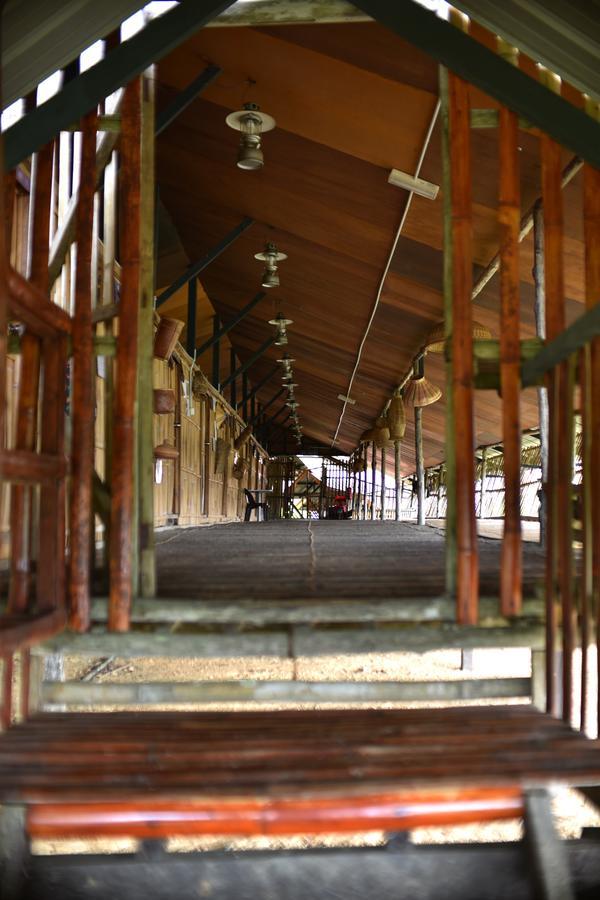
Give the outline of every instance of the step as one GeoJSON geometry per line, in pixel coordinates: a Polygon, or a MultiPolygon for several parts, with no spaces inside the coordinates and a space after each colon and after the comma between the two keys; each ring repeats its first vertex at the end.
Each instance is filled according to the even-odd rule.
{"type": "Polygon", "coordinates": [[[417,625],[393,622],[380,624],[366,623],[345,626],[316,623],[313,627],[302,625],[240,630],[233,626],[218,628],[187,626],[179,631],[159,625],[147,625],[125,633],[107,632],[98,625],[85,634],[62,632],[31,648],[33,654],[68,653],[86,656],[148,657],[161,656],[184,658],[237,658],[263,656],[287,659],[345,654],[367,654],[389,652],[408,652],[423,653],[437,649],[498,648],[525,647],[540,651],[545,646],[544,626],[537,622],[531,623],[519,621],[512,625],[500,626],[465,626],[435,622],[417,625]]]}
{"type": "Polygon", "coordinates": [[[190,704],[194,705],[255,702],[268,703],[366,703],[475,700],[486,699],[530,698],[532,689],[532,678],[466,679],[441,682],[429,681],[400,682],[268,681],[264,680],[130,683],[103,683],[75,681],[42,683],[41,706],[68,705],[96,707],[103,706],[140,706],[145,705],[190,704]]]}

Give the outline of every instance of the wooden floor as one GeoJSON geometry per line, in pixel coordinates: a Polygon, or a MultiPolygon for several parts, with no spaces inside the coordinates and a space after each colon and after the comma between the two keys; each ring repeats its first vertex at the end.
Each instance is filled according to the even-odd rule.
{"type": "Polygon", "coordinates": [[[559,782],[577,784],[600,784],[600,742],[588,740],[558,721],[526,705],[440,709],[301,711],[215,713],[190,712],[156,713],[56,713],[39,715],[0,736],[0,803],[84,800],[100,802],[127,797],[221,797],[254,798],[296,796],[333,792],[369,792],[445,785],[474,786],[559,782]]]}
{"type": "MultiPolygon", "coordinates": [[[[444,536],[439,529],[402,522],[281,520],[265,523],[245,523],[161,531],[157,534],[158,594],[163,597],[209,600],[213,599],[236,600],[252,598],[267,600],[344,598],[381,599],[441,596],[444,592],[444,536]]],[[[481,596],[498,597],[501,542],[480,537],[481,596]]],[[[530,597],[543,576],[544,559],[539,546],[527,542],[524,546],[524,594],[530,597]]]]}

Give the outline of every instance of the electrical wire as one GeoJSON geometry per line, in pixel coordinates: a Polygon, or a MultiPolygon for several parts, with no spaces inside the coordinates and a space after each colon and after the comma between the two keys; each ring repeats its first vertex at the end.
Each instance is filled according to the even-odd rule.
{"type": "MultiPolygon", "coordinates": [[[[348,387],[345,393],[345,397],[351,397],[351,392],[360,364],[364,347],[368,337],[380,303],[382,293],[395,251],[411,206],[413,195],[412,190],[409,195],[398,227],[392,245],[378,288],[372,311],[364,333],[360,343],[354,368],[349,381],[348,387]]],[[[419,176],[429,145],[431,138],[440,110],[440,100],[438,99],[424,140],[414,175],[415,177],[419,176]]],[[[344,400],[337,426],[332,442],[332,448],[336,443],[348,402],[344,400]]]]}

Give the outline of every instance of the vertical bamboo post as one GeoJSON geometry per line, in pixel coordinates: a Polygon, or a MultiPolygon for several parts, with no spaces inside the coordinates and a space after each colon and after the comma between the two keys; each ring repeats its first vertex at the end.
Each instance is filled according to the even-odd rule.
{"type": "Polygon", "coordinates": [[[94,198],[96,178],[96,110],[82,119],[81,170],[76,232],[77,246],[77,262],[75,288],[75,305],[73,325],[72,410],[72,467],[70,513],[69,622],[74,631],[87,631],[90,623],[90,549],[93,540],[92,525],[92,479],[94,463],[94,415],[93,392],[94,364],[91,296],[93,221],[94,198]]]}
{"type": "Polygon", "coordinates": [[[153,597],[156,592],[156,573],[154,519],[153,401],[153,355],[155,272],[154,247],[155,221],[155,71],[152,67],[142,77],[141,141],[141,189],[140,203],[141,225],[141,251],[140,272],[141,288],[138,345],[138,430],[139,496],[139,523],[140,537],[139,560],[139,592],[142,597],[153,597]]]}
{"type": "Polygon", "coordinates": [[[110,585],[108,625],[111,631],[126,631],[129,627],[132,598],[132,570],[131,559],[134,537],[132,531],[135,466],[135,412],[137,381],[137,359],[140,282],[140,166],[141,157],[140,136],[141,97],[139,77],[126,87],[122,107],[121,132],[121,225],[122,229],[121,250],[122,281],[117,352],[117,382],[115,394],[114,427],[114,446],[112,464],[110,585]]]}
{"type": "MultiPolygon", "coordinates": [[[[584,555],[587,560],[583,594],[582,622],[586,632],[582,636],[582,650],[585,648],[587,661],[587,644],[591,636],[590,617],[596,615],[596,643],[600,648],[600,401],[600,338],[595,338],[586,350],[586,374],[587,400],[584,404],[583,431],[588,464],[584,466],[584,516],[589,532],[589,541],[584,540],[584,555]]],[[[583,173],[585,264],[585,290],[586,308],[591,308],[599,302],[600,294],[600,171],[586,164],[583,173]]],[[[586,97],[586,112],[600,122],[600,104],[586,97]]],[[[585,689],[582,698],[582,728],[586,725],[584,702],[588,697],[585,689]]],[[[600,727],[600,690],[598,696],[597,722],[600,727]]],[[[584,657],[582,652],[582,678],[588,674],[583,667],[584,657]]],[[[600,653],[598,653],[598,673],[600,677],[600,653]]]]}
{"type": "MultiPolygon", "coordinates": [[[[543,204],[539,201],[534,205],[533,216],[533,228],[534,256],[533,273],[535,290],[534,313],[536,328],[536,336],[542,339],[546,338],[545,270],[544,265],[544,233],[543,204]]],[[[540,543],[544,548],[546,544],[547,524],[547,507],[548,456],[549,422],[548,397],[547,386],[542,386],[537,389],[539,423],[542,488],[540,495],[539,520],[540,524],[540,543]]]]}
{"type": "Polygon", "coordinates": [[[414,410],[415,440],[415,451],[417,486],[417,524],[421,525],[425,525],[425,514],[424,510],[425,502],[425,482],[424,467],[423,444],[423,431],[422,422],[423,408],[415,405],[414,410]]]}
{"type": "Polygon", "coordinates": [[[373,440],[371,447],[371,470],[372,474],[371,495],[371,513],[370,517],[374,521],[376,517],[375,513],[376,501],[376,470],[377,472],[376,445],[373,440]]]}
{"type": "Polygon", "coordinates": [[[452,251],[452,216],[451,193],[450,129],[448,71],[444,66],[439,68],[439,80],[442,166],[443,222],[443,292],[444,304],[445,366],[445,400],[446,404],[445,425],[446,483],[445,556],[445,584],[447,597],[456,597],[457,551],[456,490],[456,461],[454,415],[454,402],[452,384],[452,362],[448,351],[452,346],[453,322],[452,251]]]}
{"type": "Polygon", "coordinates": [[[401,440],[394,440],[394,463],[395,485],[395,520],[399,521],[401,517],[401,490],[402,486],[401,471],[401,440]]]}
{"type": "MultiPolygon", "coordinates": [[[[35,286],[46,294],[48,290],[48,269],[50,206],[53,158],[53,143],[44,147],[35,157],[33,169],[32,201],[30,208],[30,225],[28,237],[29,261],[29,278],[35,286]]],[[[25,611],[28,601],[31,556],[30,533],[32,509],[32,492],[29,486],[16,484],[11,487],[10,525],[11,535],[11,571],[8,608],[13,613],[25,611]]],[[[21,361],[15,449],[31,451],[36,449],[38,414],[38,401],[40,366],[40,340],[26,331],[21,340],[21,361]]]]}
{"type": "MultiPolygon", "coordinates": [[[[501,613],[507,618],[520,614],[522,604],[522,545],[520,509],[520,464],[521,442],[520,413],[520,289],[519,258],[520,194],[518,148],[518,119],[516,114],[502,106],[499,115],[499,138],[500,170],[499,197],[500,255],[500,375],[501,379],[505,499],[504,532],[501,557],[500,600],[501,613]]],[[[518,65],[518,51],[498,39],[500,54],[514,65],[518,65]]]]}
{"type": "Polygon", "coordinates": [[[455,446],[457,554],[457,621],[461,624],[476,624],[478,617],[478,558],[474,490],[474,414],[472,326],[471,303],[473,267],[472,250],[472,212],[469,84],[452,72],[448,76],[449,95],[452,219],[452,287],[453,309],[452,338],[452,382],[455,446]]]}
{"type": "MultiPolygon", "coordinates": [[[[563,640],[562,669],[562,715],[566,722],[571,720],[573,681],[572,677],[574,629],[571,580],[572,526],[572,463],[569,408],[573,405],[569,398],[569,384],[568,363],[563,363],[556,367],[549,379],[549,467],[548,490],[547,602],[546,615],[547,639],[547,687],[549,711],[557,712],[557,700],[554,689],[555,637],[557,622],[556,600],[561,600],[563,640]]],[[[541,135],[542,181],[542,193],[544,217],[546,323],[547,338],[552,341],[565,327],[563,253],[563,220],[561,178],[561,147],[545,134],[541,135]]],[[[560,91],[560,82],[552,73],[542,69],[541,79],[551,90],[560,91]]]]}
{"type": "Polygon", "coordinates": [[[385,502],[386,496],[385,491],[386,459],[386,455],[385,446],[381,450],[381,509],[380,516],[381,520],[385,520],[385,502]]]}

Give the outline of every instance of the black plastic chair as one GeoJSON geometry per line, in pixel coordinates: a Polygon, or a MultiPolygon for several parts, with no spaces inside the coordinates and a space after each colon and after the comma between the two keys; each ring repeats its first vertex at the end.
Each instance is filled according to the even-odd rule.
{"type": "Polygon", "coordinates": [[[257,522],[258,520],[258,510],[261,509],[264,511],[264,519],[268,520],[268,504],[265,502],[258,502],[255,498],[250,490],[244,489],[247,502],[244,518],[245,523],[246,522],[250,521],[250,517],[253,510],[257,510],[257,522]]]}

